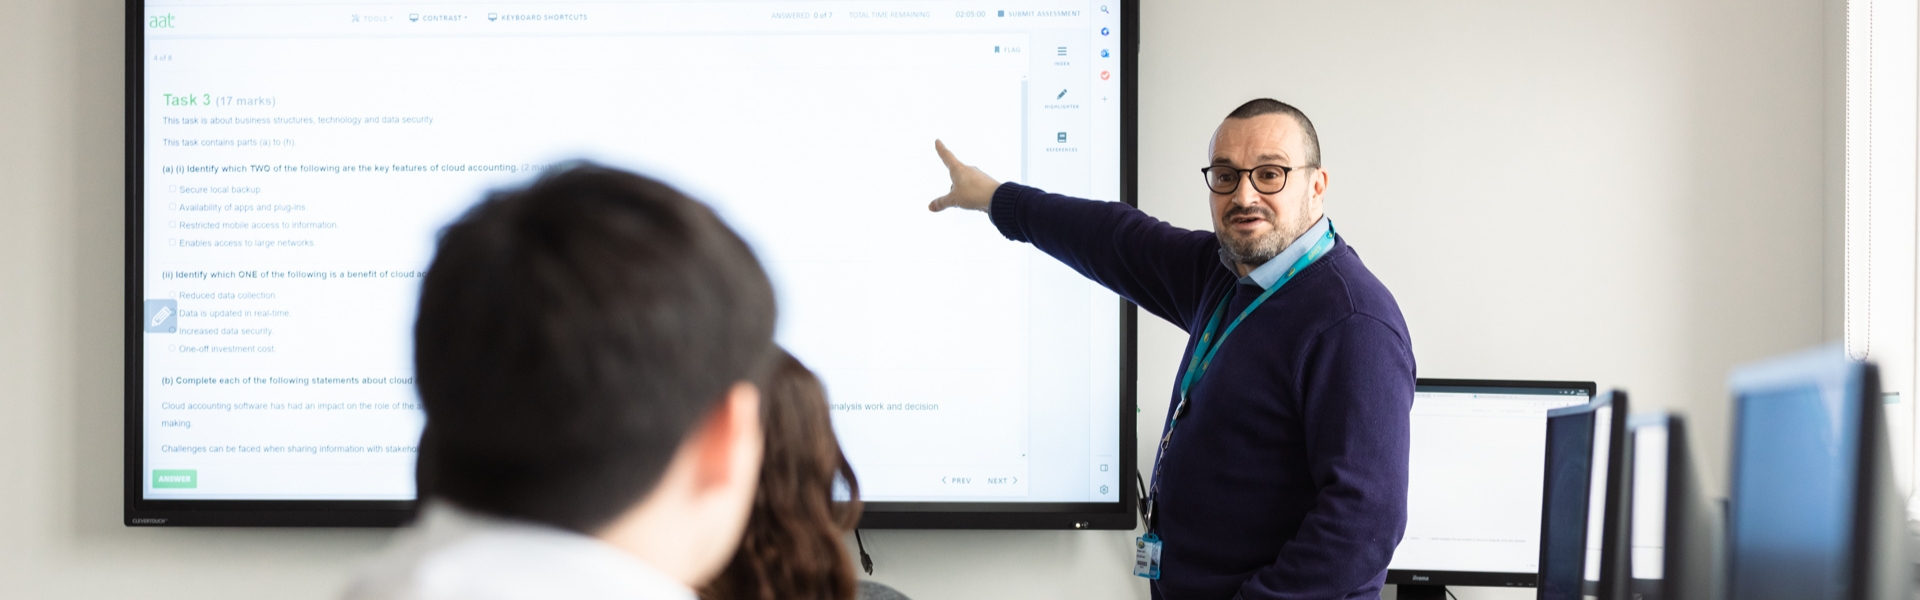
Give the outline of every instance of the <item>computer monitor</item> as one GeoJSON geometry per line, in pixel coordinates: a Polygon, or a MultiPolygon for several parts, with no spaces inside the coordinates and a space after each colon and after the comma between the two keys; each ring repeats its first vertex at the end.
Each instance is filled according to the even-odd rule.
{"type": "Polygon", "coordinates": [[[1624,417],[1629,412],[1626,392],[1612,391],[1585,405],[1556,409],[1548,413],[1539,559],[1540,567],[1537,595],[1541,600],[1581,600],[1585,598],[1619,600],[1625,588],[1626,456],[1624,417]]]}
{"type": "Polygon", "coordinates": [[[1552,409],[1587,404],[1596,391],[1593,382],[1420,379],[1411,413],[1411,449],[1407,528],[1388,570],[1387,582],[1398,586],[1398,599],[1443,598],[1447,586],[1533,587],[1537,573],[1543,462],[1545,454],[1547,412],[1552,409]]]}
{"type": "Polygon", "coordinates": [[[1713,600],[1718,598],[1724,563],[1722,556],[1723,514],[1717,502],[1709,502],[1703,495],[1690,452],[1685,420],[1679,414],[1657,413],[1629,416],[1630,476],[1629,600],[1713,600]]]}
{"type": "Polygon", "coordinates": [[[1728,524],[1728,597],[1744,600],[1879,599],[1908,598],[1913,568],[1907,558],[1903,511],[1893,483],[1877,370],[1872,364],[1848,360],[1837,345],[1766,361],[1737,369],[1730,380],[1734,403],[1734,437],[1728,524]]]}

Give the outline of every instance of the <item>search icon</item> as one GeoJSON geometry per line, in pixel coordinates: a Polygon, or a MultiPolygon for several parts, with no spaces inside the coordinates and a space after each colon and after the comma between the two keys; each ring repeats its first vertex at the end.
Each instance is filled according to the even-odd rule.
{"type": "Polygon", "coordinates": [[[1107,5],[1100,5],[1100,11],[1104,14],[1110,14],[1107,5]]]}

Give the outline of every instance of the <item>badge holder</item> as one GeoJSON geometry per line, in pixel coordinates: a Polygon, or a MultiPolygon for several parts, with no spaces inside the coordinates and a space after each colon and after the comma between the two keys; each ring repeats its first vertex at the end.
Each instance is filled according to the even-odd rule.
{"type": "Polygon", "coordinates": [[[1162,542],[1156,534],[1148,533],[1136,539],[1136,553],[1134,575],[1152,580],[1160,579],[1160,573],[1162,542]]]}

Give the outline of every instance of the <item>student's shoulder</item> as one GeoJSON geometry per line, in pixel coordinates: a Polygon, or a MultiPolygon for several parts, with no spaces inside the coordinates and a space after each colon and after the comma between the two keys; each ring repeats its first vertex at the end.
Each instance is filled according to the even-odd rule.
{"type": "Polygon", "coordinates": [[[372,562],[343,597],[348,600],[524,600],[551,598],[630,598],[652,600],[693,600],[691,591],[631,556],[586,536],[548,527],[484,517],[440,505],[424,511],[419,523],[403,532],[393,547],[372,562]]]}
{"type": "Polygon", "coordinates": [[[869,580],[862,580],[858,586],[857,600],[910,600],[907,596],[885,584],[869,580]]]}

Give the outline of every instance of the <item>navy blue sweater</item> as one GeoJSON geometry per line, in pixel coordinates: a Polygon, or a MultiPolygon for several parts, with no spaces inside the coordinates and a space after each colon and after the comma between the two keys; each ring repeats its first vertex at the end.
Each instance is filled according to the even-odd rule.
{"type": "MultiPolygon", "coordinates": [[[[1153,597],[1176,600],[1377,598],[1406,521],[1410,415],[1415,386],[1415,364],[1405,323],[1393,297],[1344,240],[1337,238],[1333,249],[1266,300],[1224,343],[1206,374],[1190,391],[1190,405],[1161,460],[1157,532],[1164,541],[1162,577],[1153,584],[1153,597]]],[[[989,210],[992,221],[1008,239],[1029,242],[1066,265],[1191,334],[1181,366],[1188,364],[1197,335],[1223,295],[1231,295],[1226,319],[1238,314],[1264,290],[1246,283],[1221,263],[1214,233],[1180,229],[1120,203],[1081,200],[1007,182],[996,191],[989,210]]]]}

